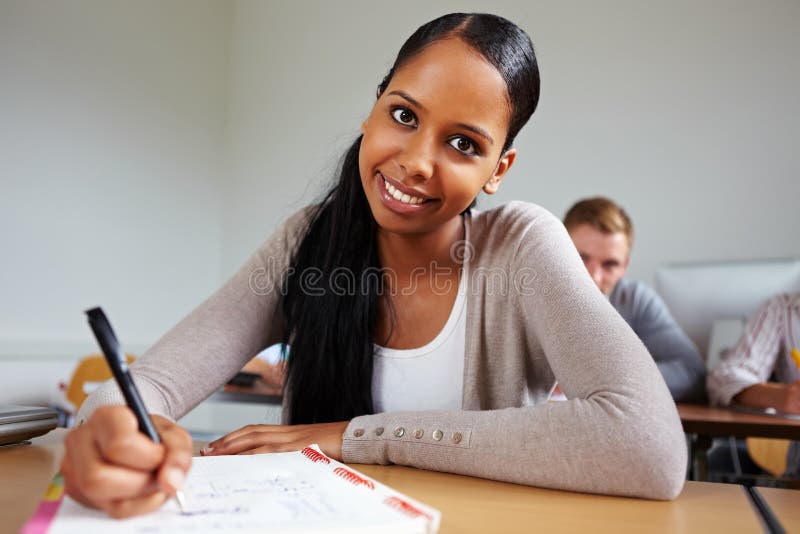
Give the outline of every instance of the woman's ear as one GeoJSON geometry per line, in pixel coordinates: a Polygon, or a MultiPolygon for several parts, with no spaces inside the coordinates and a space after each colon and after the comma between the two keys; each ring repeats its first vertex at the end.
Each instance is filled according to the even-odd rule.
{"type": "Polygon", "coordinates": [[[482,188],[485,193],[490,195],[496,193],[502,180],[515,161],[516,153],[516,148],[511,148],[505,152],[498,162],[498,163],[492,175],[482,188]]]}

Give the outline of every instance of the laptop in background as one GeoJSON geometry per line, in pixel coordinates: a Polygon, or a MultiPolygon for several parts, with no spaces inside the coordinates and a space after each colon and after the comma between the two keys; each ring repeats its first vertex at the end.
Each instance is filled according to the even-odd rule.
{"type": "Polygon", "coordinates": [[[58,423],[57,412],[49,408],[33,407],[13,405],[0,405],[0,445],[6,445],[18,443],[45,434],[56,427],[58,423]]]}

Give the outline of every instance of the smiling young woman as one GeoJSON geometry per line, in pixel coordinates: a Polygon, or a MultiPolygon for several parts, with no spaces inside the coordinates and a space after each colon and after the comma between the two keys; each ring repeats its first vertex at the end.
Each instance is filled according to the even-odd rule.
{"type": "Polygon", "coordinates": [[[399,68],[381,93],[370,114],[363,124],[359,163],[362,182],[372,214],[382,232],[402,234],[432,234],[443,232],[451,242],[460,235],[460,221],[457,216],[469,207],[481,189],[493,194],[513,162],[517,150],[504,147],[510,115],[506,85],[496,68],[459,38],[450,38],[433,43],[399,68]],[[467,85],[463,80],[475,80],[467,85]]]}
{"type": "Polygon", "coordinates": [[[677,412],[658,370],[637,337],[595,288],[560,221],[534,204],[515,202],[484,212],[471,209],[479,192],[495,193],[517,157],[514,138],[538,105],[539,71],[528,34],[507,20],[493,15],[455,13],[424,24],[403,45],[356,140],[344,156],[337,180],[319,203],[292,215],[227,284],[176,326],[130,368],[165,440],[161,446],[138,439],[126,407],[97,407],[123,403],[113,386],[102,386],[84,404],[77,419],[85,423],[70,434],[64,468],[67,491],[82,502],[120,516],[150,511],[183,483],[190,453],[185,432],[172,422],[204,399],[262,348],[279,341],[291,346],[286,378],[283,425],[250,425],[211,443],[205,454],[237,454],[295,450],[317,442],[327,454],[347,462],[392,463],[553,488],[664,499],[676,497],[682,486],[687,453],[677,412]],[[557,379],[570,401],[545,403],[557,379]]]}

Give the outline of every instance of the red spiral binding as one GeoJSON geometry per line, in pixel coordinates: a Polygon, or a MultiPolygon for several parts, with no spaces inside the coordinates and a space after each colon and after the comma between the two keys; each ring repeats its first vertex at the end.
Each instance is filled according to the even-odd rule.
{"type": "Polygon", "coordinates": [[[322,462],[330,465],[330,459],[323,454],[310,447],[306,447],[300,452],[309,459],[314,462],[322,462]]]}
{"type": "Polygon", "coordinates": [[[385,504],[413,518],[422,517],[432,520],[431,516],[401,498],[395,496],[391,496],[384,500],[384,504],[385,504]]]}
{"type": "Polygon", "coordinates": [[[360,486],[365,486],[374,491],[374,486],[373,482],[360,476],[353,472],[343,467],[341,467],[334,469],[334,473],[355,485],[360,486]]]}

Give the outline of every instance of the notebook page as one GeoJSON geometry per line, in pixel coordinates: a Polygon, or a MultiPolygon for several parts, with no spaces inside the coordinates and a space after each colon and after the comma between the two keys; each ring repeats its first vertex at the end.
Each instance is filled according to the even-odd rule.
{"type": "Polygon", "coordinates": [[[438,531],[440,513],[381,484],[327,457],[314,446],[297,452],[254,455],[207,457],[194,458],[184,491],[188,512],[182,515],[174,501],[169,501],[159,510],[145,516],[116,520],[99,511],[87,508],[68,497],[64,498],[48,532],[52,534],[64,534],[108,531],[143,534],[208,532],[259,532],[303,534],[309,533],[372,532],[429,534],[438,531]]]}

